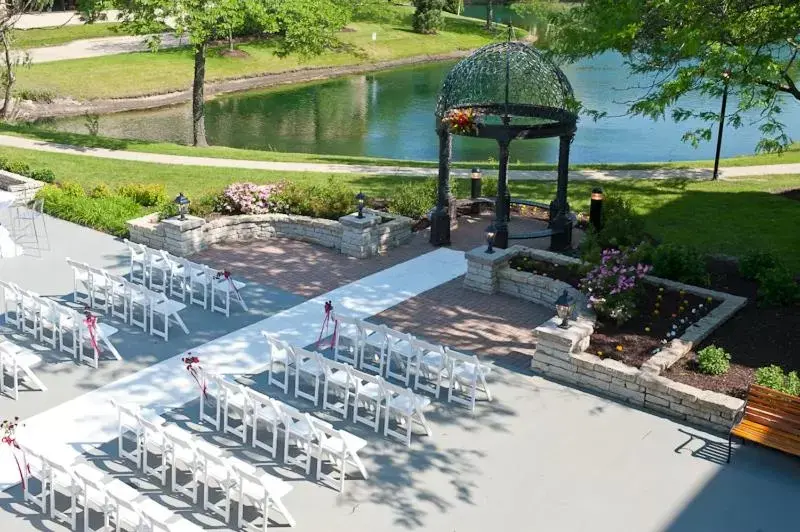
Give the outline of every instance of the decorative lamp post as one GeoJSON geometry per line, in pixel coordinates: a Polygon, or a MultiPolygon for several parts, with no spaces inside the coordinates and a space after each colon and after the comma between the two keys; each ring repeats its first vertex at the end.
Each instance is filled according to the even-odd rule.
{"type": "Polygon", "coordinates": [[[471,199],[476,199],[481,196],[482,180],[482,171],[478,168],[473,168],[471,171],[471,199]]]}
{"type": "Polygon", "coordinates": [[[719,122],[718,133],[713,174],[712,180],[716,180],[718,178],[719,168],[719,164],[723,134],[724,125],[729,87],[731,73],[730,69],[725,69],[722,74],[724,85],[719,122]]]}
{"type": "Polygon", "coordinates": [[[190,201],[182,192],[174,199],[173,203],[177,205],[179,210],[180,217],[178,218],[182,221],[186,220],[186,215],[188,211],[188,207],[190,203],[190,201]]]}
{"type": "Polygon", "coordinates": [[[555,303],[556,311],[558,318],[562,320],[558,327],[568,329],[568,321],[574,310],[575,301],[574,300],[565,289],[556,301],[555,303]]]}
{"type": "Polygon", "coordinates": [[[494,246],[494,241],[496,234],[496,229],[493,223],[487,227],[486,232],[487,248],[485,252],[488,254],[494,253],[493,244],[494,246]]]}
{"type": "Polygon", "coordinates": [[[599,232],[602,227],[602,214],[604,195],[602,188],[593,188],[591,195],[589,220],[591,225],[599,232]]]}
{"type": "Polygon", "coordinates": [[[359,192],[356,197],[357,203],[358,213],[357,218],[362,219],[364,218],[363,211],[365,204],[365,196],[363,192],[359,192]]]}

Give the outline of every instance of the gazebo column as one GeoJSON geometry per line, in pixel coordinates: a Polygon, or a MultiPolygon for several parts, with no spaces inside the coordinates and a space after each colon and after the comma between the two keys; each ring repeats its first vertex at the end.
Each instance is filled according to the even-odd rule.
{"type": "Polygon", "coordinates": [[[497,195],[495,209],[495,222],[494,220],[495,232],[494,245],[498,248],[504,249],[508,247],[509,234],[508,227],[509,200],[510,196],[508,190],[508,171],[509,149],[510,140],[506,139],[498,139],[499,151],[499,166],[497,195]]]}
{"type": "Polygon", "coordinates": [[[555,251],[563,251],[572,247],[572,238],[573,222],[570,217],[570,207],[567,200],[568,182],[568,171],[571,142],[574,138],[574,134],[560,136],[558,169],[556,198],[551,206],[550,213],[551,218],[550,227],[558,232],[551,237],[550,250],[555,251]]]}
{"type": "Polygon", "coordinates": [[[450,233],[450,218],[449,211],[450,185],[450,166],[452,147],[452,137],[449,131],[445,128],[438,129],[439,141],[439,162],[437,196],[437,204],[431,216],[431,224],[430,243],[436,246],[447,245],[451,244],[450,233]]]}

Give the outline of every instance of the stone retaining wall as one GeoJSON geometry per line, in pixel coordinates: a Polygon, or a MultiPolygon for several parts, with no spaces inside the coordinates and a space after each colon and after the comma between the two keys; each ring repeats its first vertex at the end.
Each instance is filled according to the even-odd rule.
{"type": "Polygon", "coordinates": [[[5,180],[0,178],[0,190],[4,190],[16,194],[15,205],[24,205],[33,200],[37,192],[44,186],[43,182],[25,176],[2,170],[0,170],[0,177],[16,181],[18,183],[6,183],[5,180]]]}
{"type": "Polygon", "coordinates": [[[342,217],[337,221],[293,215],[276,214],[225,216],[210,221],[194,216],[188,216],[182,221],[177,218],[171,218],[159,221],[156,214],[128,221],[130,240],[157,249],[164,249],[175,255],[184,256],[196,253],[216,243],[281,237],[308,242],[339,250],[347,255],[362,258],[385,253],[390,249],[406,243],[411,237],[412,219],[373,211],[365,211],[365,217],[360,219],[354,214],[342,217]]]}

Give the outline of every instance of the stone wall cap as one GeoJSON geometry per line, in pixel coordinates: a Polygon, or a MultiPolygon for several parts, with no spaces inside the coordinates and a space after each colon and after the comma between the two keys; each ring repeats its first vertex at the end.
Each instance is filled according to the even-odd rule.
{"type": "Polygon", "coordinates": [[[514,254],[514,247],[506,249],[495,248],[493,253],[486,253],[487,247],[486,245],[482,245],[471,250],[466,253],[467,261],[478,262],[476,263],[491,265],[496,265],[509,260],[514,254]]]}
{"type": "Polygon", "coordinates": [[[173,227],[181,232],[183,232],[200,227],[206,223],[206,219],[190,215],[186,215],[185,219],[181,220],[178,216],[161,220],[161,223],[167,226],[173,227]]]}

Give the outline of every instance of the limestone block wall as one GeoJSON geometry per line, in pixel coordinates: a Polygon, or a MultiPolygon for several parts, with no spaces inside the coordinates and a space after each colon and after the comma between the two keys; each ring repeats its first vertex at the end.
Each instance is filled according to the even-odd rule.
{"type": "Polygon", "coordinates": [[[185,220],[174,218],[159,221],[156,214],[128,221],[130,240],[157,249],[164,249],[178,256],[186,256],[200,251],[216,243],[281,237],[304,241],[339,250],[343,253],[360,258],[381,254],[410,240],[412,220],[408,218],[369,211],[360,219],[353,215],[344,216],[338,221],[292,215],[274,214],[227,216],[208,221],[200,217],[187,216],[185,220]]]}
{"type": "Polygon", "coordinates": [[[25,176],[2,170],[0,170],[0,189],[16,194],[15,205],[24,205],[33,200],[37,192],[44,186],[43,182],[35,180],[25,176]],[[8,182],[5,180],[13,180],[15,183],[8,182]]]}

